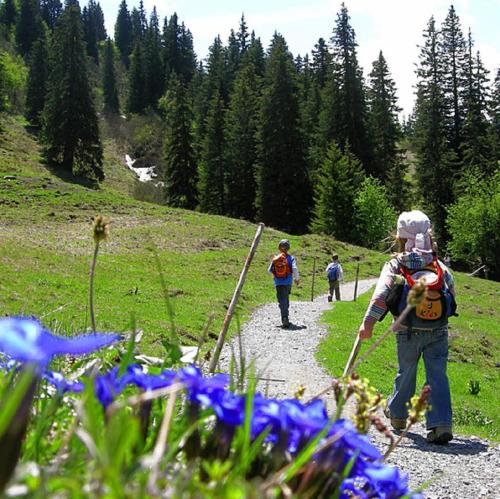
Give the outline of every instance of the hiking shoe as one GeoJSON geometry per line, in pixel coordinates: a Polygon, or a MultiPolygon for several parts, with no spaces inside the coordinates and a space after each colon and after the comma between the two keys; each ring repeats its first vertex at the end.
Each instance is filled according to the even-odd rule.
{"type": "Polygon", "coordinates": [[[332,302],[332,296],[328,296],[328,302],[332,302]]]}
{"type": "Polygon", "coordinates": [[[451,427],[447,426],[439,426],[431,429],[430,430],[427,435],[427,442],[432,443],[439,445],[445,445],[454,438],[452,432],[451,427]]]}
{"type": "Polygon", "coordinates": [[[289,319],[287,318],[282,318],[282,325],[284,328],[288,328],[290,325],[289,319]]]}
{"type": "Polygon", "coordinates": [[[388,407],[386,407],[383,412],[385,416],[389,419],[390,419],[391,426],[392,426],[394,430],[403,430],[407,427],[407,423],[406,419],[392,418],[388,407]]]}

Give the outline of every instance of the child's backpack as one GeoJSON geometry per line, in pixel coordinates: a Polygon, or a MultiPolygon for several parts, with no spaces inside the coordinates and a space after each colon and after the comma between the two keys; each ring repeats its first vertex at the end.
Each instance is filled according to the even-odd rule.
{"type": "Polygon", "coordinates": [[[288,255],[286,253],[282,253],[273,259],[272,265],[272,269],[273,275],[277,278],[284,278],[288,277],[288,275],[292,273],[291,264],[290,264],[288,255]]]}
{"type": "Polygon", "coordinates": [[[330,281],[334,281],[338,279],[339,275],[339,264],[333,264],[329,269],[327,275],[328,280],[330,281]]]}
{"type": "Polygon", "coordinates": [[[395,316],[399,316],[406,307],[408,294],[417,280],[424,278],[426,282],[426,294],[422,302],[408,313],[402,324],[409,328],[426,329],[433,329],[446,325],[450,316],[456,315],[456,300],[445,284],[443,269],[435,259],[431,264],[421,269],[411,270],[404,266],[400,267],[402,279],[395,283],[388,294],[386,302],[389,311],[395,316]]]}

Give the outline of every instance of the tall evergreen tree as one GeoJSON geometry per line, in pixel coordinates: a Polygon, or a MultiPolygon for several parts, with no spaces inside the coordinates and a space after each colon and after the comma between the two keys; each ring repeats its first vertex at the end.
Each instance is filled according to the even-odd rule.
{"type": "Polygon", "coordinates": [[[99,1],[95,6],[94,13],[94,17],[96,29],[97,38],[98,42],[105,41],[107,38],[107,31],[106,33],[104,14],[101,7],[99,1]]]}
{"type": "Polygon", "coordinates": [[[154,8],[150,17],[150,21],[144,39],[144,63],[145,105],[147,106],[156,107],[158,100],[162,94],[164,89],[164,79],[162,70],[161,53],[161,40],[158,17],[156,12],[156,8],[154,8]]]}
{"type": "Polygon", "coordinates": [[[272,41],[267,63],[259,120],[258,135],[257,207],[259,219],[271,226],[292,232],[304,232],[308,226],[311,201],[310,186],[308,177],[303,138],[301,134],[296,76],[292,56],[283,37],[276,33],[272,41]]]}
{"type": "Polygon", "coordinates": [[[256,75],[260,77],[264,76],[265,70],[265,54],[263,46],[261,42],[260,38],[256,37],[253,30],[250,37],[250,42],[244,56],[245,62],[249,62],[253,64],[255,71],[256,75]]]}
{"type": "Polygon", "coordinates": [[[468,80],[465,107],[467,111],[462,131],[461,149],[464,171],[469,173],[472,169],[478,175],[483,177],[492,174],[498,167],[496,163],[498,158],[493,155],[492,145],[489,139],[490,124],[487,117],[488,107],[488,72],[484,67],[479,52],[473,57],[472,52],[472,45],[469,40],[469,55],[467,63],[468,80]]]}
{"type": "Polygon", "coordinates": [[[43,35],[43,25],[37,0],[20,0],[20,7],[16,27],[16,42],[19,53],[24,57],[27,57],[33,44],[39,37],[43,35]]]}
{"type": "Polygon", "coordinates": [[[448,141],[455,152],[460,158],[460,153],[461,131],[465,117],[463,102],[463,94],[465,82],[465,77],[466,57],[467,53],[465,40],[461,31],[460,22],[453,5],[451,5],[446,18],[441,28],[438,45],[439,58],[439,62],[442,66],[442,83],[445,117],[445,128],[448,141]]]}
{"type": "Polygon", "coordinates": [[[312,51],[312,69],[315,80],[320,89],[324,87],[327,80],[328,76],[332,69],[332,56],[329,51],[326,41],[322,38],[320,38],[312,51]]]}
{"type": "Polygon", "coordinates": [[[494,80],[491,91],[491,99],[489,105],[489,114],[491,122],[490,133],[490,141],[493,158],[500,158],[500,68],[498,68],[494,80]]]}
{"type": "Polygon", "coordinates": [[[230,98],[230,105],[226,114],[225,129],[225,174],[227,214],[233,217],[253,220],[255,215],[255,197],[256,193],[255,178],[256,152],[256,136],[258,109],[259,86],[253,65],[249,63],[242,67],[236,78],[230,98]]]}
{"type": "Polygon", "coordinates": [[[228,41],[228,44],[225,50],[226,52],[225,56],[226,58],[225,70],[225,74],[224,78],[229,92],[231,91],[232,85],[240,66],[241,62],[241,54],[239,41],[236,34],[232,28],[230,34],[228,41]]]}
{"type": "Polygon", "coordinates": [[[149,99],[145,92],[145,65],[143,48],[140,41],[136,41],[130,60],[130,67],[128,73],[128,89],[127,110],[132,113],[141,113],[145,108],[149,100],[149,99]]]}
{"type": "Polygon", "coordinates": [[[82,18],[85,42],[86,42],[86,48],[88,56],[91,57],[98,65],[99,59],[98,45],[97,34],[97,26],[95,22],[94,14],[95,4],[94,0],[89,0],[88,6],[85,6],[82,11],[82,18]]]}
{"type": "Polygon", "coordinates": [[[75,5],[68,5],[60,18],[55,30],[51,56],[52,65],[49,79],[47,100],[44,112],[44,121],[43,134],[45,159],[50,163],[57,164],[75,174],[99,180],[104,178],[102,163],[103,153],[99,135],[98,123],[87,73],[84,39],[79,7],[75,5]]]}
{"type": "Polygon", "coordinates": [[[12,28],[16,25],[18,13],[18,9],[15,0],[4,0],[0,7],[0,23],[5,26],[7,34],[12,28]]]}
{"type": "Polygon", "coordinates": [[[181,24],[179,36],[179,50],[180,54],[179,59],[180,65],[178,73],[183,81],[188,84],[190,83],[194,75],[196,68],[196,55],[194,51],[193,40],[193,35],[186,27],[183,21],[181,24]]]}
{"type": "Polygon", "coordinates": [[[249,47],[249,39],[248,41],[249,35],[247,25],[245,19],[244,14],[242,14],[239,25],[239,29],[236,35],[239,44],[241,56],[242,54],[243,56],[249,47]]]}
{"type": "Polygon", "coordinates": [[[419,190],[424,203],[425,210],[433,221],[440,242],[444,242],[447,238],[445,222],[446,216],[446,207],[453,202],[453,183],[457,175],[456,156],[448,144],[446,133],[446,116],[443,89],[443,79],[441,62],[439,58],[438,35],[435,25],[435,21],[432,16],[424,32],[424,44],[421,48],[417,70],[417,95],[415,133],[415,139],[417,154],[417,164],[416,171],[419,190]]]}
{"type": "Polygon", "coordinates": [[[183,208],[194,209],[197,203],[197,182],[198,178],[197,169],[192,142],[192,113],[189,103],[189,98],[185,86],[174,72],[171,77],[165,99],[166,117],[165,161],[166,165],[164,180],[165,184],[165,197],[168,205],[183,208]]]}
{"type": "Polygon", "coordinates": [[[224,101],[219,91],[217,89],[209,103],[208,111],[206,121],[206,133],[203,140],[201,154],[200,177],[199,189],[200,205],[201,210],[210,213],[222,215],[226,213],[226,204],[224,188],[224,179],[225,175],[224,166],[224,101]]]}
{"type": "Polygon", "coordinates": [[[314,194],[315,201],[312,220],[310,228],[314,232],[329,234],[343,241],[352,241],[356,239],[355,220],[355,200],[359,189],[364,179],[364,175],[362,166],[358,159],[350,152],[347,145],[344,152],[333,141],[328,148],[317,177],[314,194]]]}
{"type": "Polygon", "coordinates": [[[30,55],[29,66],[29,71],[27,84],[25,114],[26,118],[33,126],[41,126],[41,115],[45,106],[49,68],[48,65],[49,56],[46,38],[42,35],[34,44],[30,55]]]}
{"type": "Polygon", "coordinates": [[[115,25],[115,42],[120,54],[122,62],[128,67],[129,63],[129,59],[132,49],[132,23],[129,11],[128,10],[126,0],[122,0],[120,4],[116,22],[115,25]]]}
{"type": "Polygon", "coordinates": [[[391,77],[387,64],[381,51],[378,58],[373,64],[372,70],[369,76],[369,88],[367,93],[369,108],[369,129],[372,137],[373,153],[373,170],[379,178],[385,178],[388,171],[396,161],[398,155],[397,146],[397,141],[400,137],[400,129],[397,114],[401,109],[397,105],[396,89],[395,84],[391,77]]]}
{"type": "Polygon", "coordinates": [[[105,113],[119,113],[119,101],[116,81],[115,64],[114,49],[112,41],[108,38],[105,45],[103,68],[103,91],[104,109],[105,113]]]}
{"type": "Polygon", "coordinates": [[[132,10],[130,15],[132,27],[132,43],[134,44],[138,41],[142,41],[145,36],[147,28],[147,23],[146,14],[143,3],[143,0],[140,0],[139,8],[138,10],[135,6],[132,10]]]}
{"type": "Polygon", "coordinates": [[[360,159],[366,171],[370,174],[374,173],[371,158],[370,144],[366,126],[366,107],[362,71],[358,63],[356,50],[357,44],[354,30],[350,24],[350,18],[343,2],[339,12],[331,41],[333,49],[333,65],[334,73],[333,78],[325,90],[328,94],[325,103],[323,122],[324,144],[334,140],[343,148],[345,144],[349,144],[352,152],[360,159]]]}
{"type": "Polygon", "coordinates": [[[40,0],[40,6],[42,18],[45,22],[52,32],[55,28],[56,23],[63,10],[62,2],[59,0],[40,0]]]}

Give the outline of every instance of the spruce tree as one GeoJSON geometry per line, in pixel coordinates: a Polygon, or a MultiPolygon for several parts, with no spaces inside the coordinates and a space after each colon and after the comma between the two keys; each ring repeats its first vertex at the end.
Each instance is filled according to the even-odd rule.
{"type": "Polygon", "coordinates": [[[225,57],[226,61],[225,68],[225,74],[224,78],[229,92],[231,91],[232,85],[240,66],[241,62],[241,54],[239,41],[236,34],[232,28],[230,34],[228,41],[228,44],[225,50],[226,52],[225,57]]]}
{"type": "Polygon", "coordinates": [[[29,60],[29,71],[27,85],[26,96],[25,117],[32,125],[37,127],[41,125],[41,115],[44,109],[46,99],[47,83],[49,72],[48,62],[49,56],[46,39],[43,35],[33,45],[29,60]]]}
{"type": "Polygon", "coordinates": [[[271,226],[294,233],[305,231],[308,225],[311,202],[310,187],[305,156],[304,144],[301,132],[296,75],[292,56],[283,37],[276,33],[272,41],[267,62],[258,127],[258,147],[257,194],[256,202],[259,220],[271,226]]]}
{"type": "Polygon", "coordinates": [[[44,114],[43,140],[45,158],[49,163],[58,165],[76,175],[98,180],[102,180],[104,176],[102,165],[103,153],[99,135],[98,123],[87,73],[84,38],[79,6],[69,4],[61,15],[55,30],[51,56],[52,65],[48,85],[48,92],[44,114]]]}
{"type": "Polygon", "coordinates": [[[161,51],[161,40],[158,17],[156,11],[155,7],[150,17],[150,21],[144,39],[144,64],[145,106],[156,107],[158,101],[164,90],[164,79],[162,70],[161,51]]]}
{"type": "Polygon", "coordinates": [[[474,56],[472,52],[472,44],[469,40],[469,55],[467,63],[468,84],[465,100],[466,115],[462,130],[461,152],[463,159],[464,172],[469,173],[473,171],[481,177],[487,177],[496,170],[498,158],[493,155],[492,145],[489,136],[490,124],[487,117],[488,107],[488,72],[484,67],[479,52],[474,56]]]}
{"type": "Polygon", "coordinates": [[[45,22],[51,31],[54,31],[57,21],[63,10],[62,2],[59,0],[40,0],[40,6],[42,18],[45,22]]]}
{"type": "Polygon", "coordinates": [[[104,14],[101,7],[98,2],[95,6],[93,14],[94,14],[94,20],[96,28],[97,41],[99,42],[107,40],[107,34],[105,26],[104,14]]]}
{"type": "Polygon", "coordinates": [[[95,22],[94,12],[95,6],[94,0],[89,0],[88,6],[85,6],[82,11],[82,19],[87,52],[88,56],[92,58],[97,65],[99,62],[99,58],[97,34],[97,26],[95,22]]]}
{"type": "Polygon", "coordinates": [[[132,49],[132,24],[130,14],[128,10],[126,0],[122,0],[120,4],[116,22],[115,25],[115,35],[114,39],[120,54],[122,62],[123,62],[127,68],[129,64],[129,59],[132,49]]]}
{"type": "Polygon", "coordinates": [[[119,101],[116,83],[114,48],[112,41],[108,38],[105,45],[103,67],[103,89],[104,113],[119,113],[119,101]]]}
{"type": "Polygon", "coordinates": [[[314,194],[315,203],[310,227],[313,232],[329,234],[342,241],[352,241],[357,239],[354,216],[355,212],[355,200],[364,178],[363,168],[360,162],[349,150],[348,145],[343,152],[335,142],[331,142],[317,176],[315,185],[314,194]]]}
{"type": "Polygon", "coordinates": [[[204,137],[202,145],[200,171],[199,195],[200,199],[200,209],[205,212],[222,215],[226,213],[226,204],[224,188],[224,101],[218,89],[213,95],[209,103],[206,121],[206,133],[204,137]]]}
{"type": "Polygon", "coordinates": [[[253,30],[250,37],[250,42],[248,48],[245,52],[244,59],[245,57],[245,63],[248,62],[254,65],[256,75],[263,78],[265,71],[265,54],[263,46],[261,42],[260,38],[256,37],[253,30]]]}
{"type": "Polygon", "coordinates": [[[148,102],[148,97],[145,91],[145,64],[143,47],[140,41],[136,41],[130,60],[130,67],[128,73],[128,88],[127,111],[133,113],[141,113],[145,108],[148,102]]]}
{"type": "Polygon", "coordinates": [[[463,98],[466,77],[465,73],[467,53],[465,40],[461,31],[460,22],[453,5],[451,5],[446,18],[441,28],[438,39],[439,64],[441,65],[443,98],[445,117],[445,129],[450,146],[460,158],[461,131],[465,117],[463,98]]]}
{"type": "Polygon", "coordinates": [[[193,46],[193,40],[191,32],[187,29],[184,23],[179,24],[177,14],[174,13],[169,20],[165,19],[163,34],[163,46],[164,44],[163,59],[164,69],[166,81],[168,81],[171,73],[174,72],[179,76],[184,83],[189,83],[193,78],[196,68],[196,59],[193,46]]]}
{"type": "Polygon", "coordinates": [[[343,148],[345,144],[349,144],[352,152],[360,159],[367,173],[374,174],[371,155],[371,149],[366,124],[366,106],[362,71],[358,63],[356,50],[357,44],[354,30],[350,24],[350,18],[344,2],[339,12],[331,41],[333,49],[333,74],[325,89],[326,94],[323,120],[323,143],[327,144],[333,139],[343,148]]]}
{"type": "Polygon", "coordinates": [[[373,170],[379,178],[383,179],[387,176],[387,172],[397,160],[397,142],[401,135],[397,114],[401,110],[397,104],[396,89],[395,84],[391,77],[387,64],[381,51],[378,58],[373,64],[372,70],[369,76],[369,85],[367,96],[369,110],[368,119],[373,149],[373,170]]]}
{"type": "Polygon", "coordinates": [[[493,158],[500,158],[500,67],[496,73],[494,81],[492,85],[491,94],[491,99],[489,105],[489,114],[491,122],[491,126],[489,132],[491,150],[493,158]]]}
{"type": "Polygon", "coordinates": [[[20,0],[20,7],[16,27],[16,42],[19,53],[24,57],[27,57],[33,44],[39,37],[43,35],[43,25],[37,0],[20,0]]]}
{"type": "Polygon", "coordinates": [[[312,70],[316,83],[320,89],[324,88],[329,74],[332,69],[332,57],[328,49],[326,41],[322,38],[320,38],[312,51],[312,70]]]}
{"type": "Polygon", "coordinates": [[[171,77],[165,99],[166,119],[165,162],[165,198],[168,205],[182,208],[195,209],[197,202],[197,182],[198,178],[197,169],[192,142],[192,114],[186,89],[178,76],[174,73],[171,77]]]}
{"type": "Polygon", "coordinates": [[[446,206],[453,202],[453,183],[458,174],[458,167],[456,155],[449,145],[446,133],[446,116],[443,89],[443,81],[442,68],[439,57],[438,42],[438,34],[435,27],[435,21],[432,16],[424,32],[424,44],[421,48],[417,70],[417,94],[415,132],[415,141],[417,156],[416,174],[420,193],[422,198],[424,211],[428,214],[433,222],[439,241],[444,243],[447,238],[445,222],[446,218],[446,206]]]}
{"type": "Polygon", "coordinates": [[[226,114],[225,129],[225,155],[226,213],[232,217],[253,220],[255,216],[255,197],[256,193],[255,178],[256,152],[256,136],[258,109],[259,86],[253,65],[249,63],[242,67],[236,78],[230,98],[230,105],[226,114]]]}
{"type": "Polygon", "coordinates": [[[194,75],[196,68],[196,56],[194,50],[192,33],[186,27],[184,23],[181,23],[179,38],[179,61],[180,65],[178,73],[183,81],[188,84],[190,83],[194,75]]]}

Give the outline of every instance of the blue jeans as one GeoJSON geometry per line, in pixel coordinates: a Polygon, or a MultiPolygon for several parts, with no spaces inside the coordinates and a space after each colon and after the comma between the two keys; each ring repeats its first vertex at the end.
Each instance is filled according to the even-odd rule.
{"type": "Polygon", "coordinates": [[[277,298],[281,314],[281,319],[288,319],[289,311],[289,297],[291,290],[292,285],[277,285],[276,290],[277,298]]]}
{"type": "Polygon", "coordinates": [[[426,422],[427,430],[439,426],[452,426],[452,418],[451,398],[448,378],[446,373],[448,354],[448,325],[430,331],[422,332],[412,332],[409,337],[406,331],[397,333],[397,349],[399,368],[394,384],[393,393],[389,399],[388,404],[391,417],[399,419],[406,419],[408,414],[408,402],[415,393],[417,368],[420,357],[423,356],[426,375],[426,384],[430,385],[431,389],[429,402],[432,409],[426,413],[426,422]]]}

